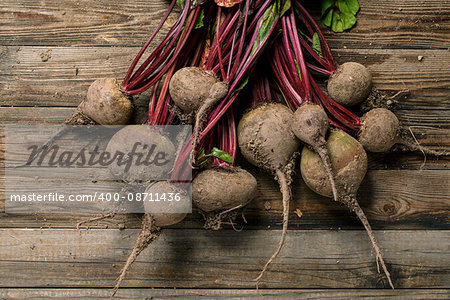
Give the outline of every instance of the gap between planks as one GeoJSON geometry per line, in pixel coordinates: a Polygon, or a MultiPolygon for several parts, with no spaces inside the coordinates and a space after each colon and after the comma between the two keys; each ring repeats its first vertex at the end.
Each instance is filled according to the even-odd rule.
{"type": "MultiPolygon", "coordinates": [[[[407,289],[391,291],[390,290],[344,289],[285,289],[275,290],[261,289],[260,292],[264,295],[264,299],[285,299],[289,300],[300,299],[353,299],[358,298],[383,300],[398,299],[412,300],[443,299],[448,299],[450,290],[442,289],[407,289]]],[[[155,300],[160,299],[229,299],[233,300],[252,299],[261,299],[261,295],[256,290],[234,289],[224,289],[222,290],[212,289],[140,289],[121,288],[114,299],[134,299],[138,300],[147,299],[155,300]]],[[[28,299],[45,300],[49,298],[54,299],[71,299],[75,300],[88,299],[108,298],[110,294],[110,289],[52,289],[48,288],[40,289],[0,289],[0,298],[15,299],[28,299]]]]}

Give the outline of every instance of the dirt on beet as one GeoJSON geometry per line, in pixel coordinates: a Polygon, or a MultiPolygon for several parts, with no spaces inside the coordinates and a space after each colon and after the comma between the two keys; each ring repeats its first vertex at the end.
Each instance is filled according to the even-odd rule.
{"type": "Polygon", "coordinates": [[[395,110],[399,105],[400,101],[406,99],[410,94],[409,90],[404,90],[396,92],[390,92],[377,90],[376,88],[372,88],[372,90],[369,95],[365,101],[361,103],[359,109],[362,114],[367,112],[375,108],[385,108],[391,110],[395,110]]]}

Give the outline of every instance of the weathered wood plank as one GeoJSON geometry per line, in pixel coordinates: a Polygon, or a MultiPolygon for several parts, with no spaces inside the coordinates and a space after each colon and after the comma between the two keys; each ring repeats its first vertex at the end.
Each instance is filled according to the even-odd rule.
{"type": "MultiPolygon", "coordinates": [[[[358,195],[358,199],[374,226],[384,226],[388,224],[394,228],[407,228],[411,225],[420,223],[427,228],[432,228],[442,220],[442,228],[448,228],[448,203],[450,203],[450,173],[446,171],[415,171],[375,170],[369,172],[362,184],[358,195]]],[[[353,220],[355,227],[360,226],[358,220],[345,208],[324,197],[318,196],[311,192],[301,179],[297,178],[293,187],[293,200],[290,220],[294,222],[293,227],[309,224],[314,228],[314,224],[332,224],[345,216],[346,222],[353,220]],[[303,214],[300,220],[294,212],[298,208],[303,214]]],[[[268,206],[272,218],[268,225],[274,223],[280,226],[282,209],[277,183],[269,176],[261,174],[257,176],[260,196],[247,208],[255,214],[254,222],[258,222],[268,206]],[[265,201],[270,201],[266,207],[265,201]]]]}
{"type": "MultiPolygon", "coordinates": [[[[209,232],[201,230],[166,230],[139,257],[123,283],[123,287],[227,288],[254,288],[254,279],[278,242],[280,231],[209,232]]],[[[87,231],[65,230],[10,230],[0,230],[0,287],[111,287],[134,243],[138,230],[93,230],[87,231]]],[[[375,259],[364,231],[290,231],[285,245],[278,258],[269,269],[260,286],[266,288],[365,288],[386,287],[383,274],[377,274],[375,259]]],[[[375,233],[384,252],[396,288],[449,288],[449,231],[381,231],[375,233]]]]}
{"type": "MultiPolygon", "coordinates": [[[[259,292],[255,290],[226,289],[220,290],[201,289],[199,290],[185,289],[132,289],[124,288],[119,290],[114,299],[150,299],[154,300],[163,299],[230,299],[234,300],[249,299],[261,299],[261,294],[267,299],[343,299],[377,299],[381,300],[396,299],[412,300],[441,299],[448,299],[449,295],[449,290],[441,289],[424,289],[376,290],[347,290],[343,289],[339,290],[311,290],[307,289],[303,290],[299,289],[291,290],[276,290],[260,289],[259,292]]],[[[102,299],[110,297],[110,290],[106,289],[0,289],[0,298],[11,299],[33,299],[37,300],[58,299],[70,299],[74,300],[91,299],[102,299]]]]}
{"type": "MultiPolygon", "coordinates": [[[[343,33],[334,33],[329,30],[325,30],[327,40],[332,47],[341,48],[345,47],[352,48],[366,48],[371,49],[375,48],[388,49],[447,49],[449,45],[449,34],[450,20],[449,16],[450,6],[450,2],[429,0],[395,1],[384,0],[378,1],[363,0],[359,2],[362,8],[357,16],[357,26],[348,32],[343,33]],[[354,46],[362,45],[358,47],[354,46]]],[[[312,13],[317,19],[319,15],[319,2],[314,0],[314,4],[317,9],[317,13],[312,13]]]]}
{"type": "Polygon", "coordinates": [[[139,50],[138,48],[122,48],[108,47],[92,48],[88,47],[76,48],[20,47],[3,47],[3,58],[1,63],[2,75],[0,75],[0,90],[6,94],[1,96],[0,105],[29,106],[77,106],[85,97],[89,86],[96,78],[111,77],[120,78],[124,76],[132,60],[139,50]],[[40,54],[50,52],[52,57],[46,62],[41,61],[40,54]]]}
{"type": "MultiPolygon", "coordinates": [[[[374,170],[369,172],[367,177],[362,186],[359,195],[360,202],[374,228],[379,229],[446,229],[449,225],[448,205],[450,201],[450,172],[442,170],[415,171],[409,170],[398,171],[392,170],[374,170]]],[[[301,179],[297,175],[293,188],[293,199],[290,212],[290,228],[303,229],[362,229],[361,225],[358,219],[343,206],[328,199],[315,194],[308,189],[301,179]],[[300,219],[296,213],[297,208],[303,213],[300,219]]],[[[280,194],[277,183],[269,176],[250,168],[251,173],[255,174],[258,181],[258,195],[244,210],[247,221],[245,228],[259,229],[266,228],[280,228],[282,207],[280,194]]],[[[0,227],[7,228],[33,227],[42,228],[74,228],[77,223],[90,217],[85,214],[0,214],[0,227]]],[[[118,215],[111,219],[89,224],[92,228],[118,228],[122,227],[131,228],[140,228],[140,218],[136,215],[118,215]]],[[[194,209],[194,214],[189,215],[177,228],[202,228],[203,219],[198,211],[194,209]]],[[[107,192],[113,189],[110,185],[98,183],[93,190],[87,188],[81,183],[78,188],[83,194],[99,192],[107,192]]],[[[4,203],[4,187],[0,187],[0,209],[4,203]]],[[[73,183],[71,189],[77,190],[77,184],[73,183]]],[[[243,223],[238,218],[237,223],[243,223]]],[[[48,192],[44,187],[43,192],[48,192]]]]}
{"type": "MultiPolygon", "coordinates": [[[[86,0],[74,2],[68,1],[46,0],[45,2],[4,0],[0,5],[0,15],[3,29],[0,33],[0,45],[71,45],[98,45],[133,46],[143,44],[171,2],[167,0],[148,1],[132,0],[119,2],[86,0]]],[[[434,0],[391,1],[385,0],[376,1],[360,0],[361,10],[359,14],[357,27],[349,32],[341,34],[332,34],[329,30],[325,30],[330,43],[335,47],[341,48],[345,45],[350,48],[376,48],[448,49],[450,4],[446,1],[434,0]]],[[[318,2],[310,0],[305,4],[317,20],[319,16],[318,2]]]]}
{"type": "MultiPolygon", "coordinates": [[[[438,151],[444,151],[449,149],[450,145],[450,115],[445,111],[431,110],[418,110],[414,111],[406,110],[396,110],[404,130],[408,131],[410,128],[421,145],[438,151]]],[[[19,124],[23,125],[27,124],[31,125],[40,124],[44,125],[57,124],[61,124],[76,110],[72,108],[48,107],[0,107],[0,118],[1,124],[19,124]]],[[[371,154],[370,169],[400,168],[405,169],[431,168],[432,169],[447,168],[448,161],[448,157],[443,156],[438,159],[434,157],[428,156],[426,160],[427,164],[423,164],[424,158],[418,151],[417,153],[385,154],[371,154]]],[[[4,157],[2,152],[3,146],[0,146],[0,160],[4,157]]],[[[0,131],[0,136],[4,134],[0,131]]],[[[3,142],[0,138],[0,144],[3,142]]]]}
{"type": "MultiPolygon", "coordinates": [[[[0,44],[7,45],[67,45],[71,46],[84,45],[107,45],[111,46],[143,44],[156,26],[169,6],[170,2],[164,0],[148,1],[136,0],[113,2],[106,0],[97,1],[85,0],[75,2],[69,1],[47,0],[43,2],[24,0],[19,1],[7,0],[0,3],[0,16],[3,30],[0,35],[0,44]]],[[[167,23],[174,23],[175,19],[167,23]]],[[[170,27],[165,26],[165,31],[170,27]]]]}
{"type": "MultiPolygon", "coordinates": [[[[0,121],[4,124],[13,124],[32,125],[39,124],[43,125],[58,124],[63,124],[64,121],[75,112],[75,108],[67,107],[0,107],[0,121]]],[[[448,130],[450,127],[450,115],[448,111],[430,110],[417,110],[413,111],[407,110],[396,110],[395,112],[399,119],[404,129],[412,126],[412,127],[421,131],[431,130],[433,132],[448,138],[448,130]]],[[[439,142],[446,143],[446,139],[439,142]]]]}
{"type": "MultiPolygon", "coordinates": [[[[84,99],[89,86],[95,78],[108,77],[122,78],[139,49],[134,47],[0,47],[0,106],[75,106],[84,99]],[[42,62],[41,53],[50,53],[51,57],[48,61],[42,62]]],[[[412,92],[409,98],[400,100],[399,109],[407,109],[448,110],[450,102],[448,91],[450,87],[450,52],[445,50],[407,50],[357,49],[342,49],[335,51],[340,62],[355,61],[365,64],[373,74],[375,84],[378,89],[393,91],[408,89],[412,92]],[[421,62],[417,60],[418,55],[425,56],[421,62]]]]}

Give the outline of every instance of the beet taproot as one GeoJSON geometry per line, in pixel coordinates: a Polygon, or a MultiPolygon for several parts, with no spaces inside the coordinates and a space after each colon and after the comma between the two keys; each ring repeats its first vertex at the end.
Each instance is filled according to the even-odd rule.
{"type": "Polygon", "coordinates": [[[306,103],[298,108],[294,114],[292,125],[292,130],[299,139],[313,149],[321,158],[326,169],[332,190],[334,199],[337,200],[338,195],[335,185],[334,176],[330,160],[326,143],[326,137],[329,127],[328,117],[323,108],[318,105],[311,103],[306,103]]]}
{"type": "Polygon", "coordinates": [[[102,78],[94,81],[90,86],[87,93],[86,99],[80,103],[74,115],[69,118],[65,123],[69,125],[83,125],[95,123],[101,125],[124,125],[128,123],[131,117],[133,110],[133,106],[130,100],[121,90],[120,84],[115,78],[102,78]]]}
{"type": "Polygon", "coordinates": [[[375,108],[366,113],[362,118],[362,126],[358,136],[359,142],[363,145],[365,149],[371,152],[387,152],[398,140],[398,135],[400,127],[399,121],[395,114],[389,110],[384,108],[375,108]]]}
{"type": "MultiPolygon", "coordinates": [[[[355,139],[341,130],[335,130],[330,133],[327,143],[328,150],[335,176],[334,176],[338,193],[338,201],[344,204],[353,212],[358,216],[364,226],[371,241],[376,254],[376,263],[380,263],[391,287],[394,288],[393,284],[383,258],[372,230],[367,218],[360,206],[356,198],[357,191],[367,172],[367,155],[362,145],[355,139]]],[[[319,155],[305,147],[302,152],[301,161],[301,173],[304,180],[308,187],[318,194],[328,197],[332,197],[332,191],[326,170],[319,155]]]]}
{"type": "Polygon", "coordinates": [[[192,196],[193,204],[205,212],[221,211],[243,206],[250,202],[256,196],[257,190],[257,182],[254,176],[247,171],[237,167],[213,167],[200,172],[195,178],[192,183],[192,196]]]}
{"type": "Polygon", "coordinates": [[[254,176],[247,171],[238,167],[211,167],[199,173],[194,179],[192,183],[192,196],[193,204],[201,210],[205,220],[204,229],[220,230],[224,222],[232,225],[234,230],[234,220],[239,214],[237,213],[257,195],[257,182],[254,176]]]}
{"type": "Polygon", "coordinates": [[[197,111],[200,107],[210,95],[210,90],[213,85],[220,81],[218,79],[212,72],[203,70],[197,67],[186,67],[175,72],[171,79],[169,86],[169,92],[173,100],[178,107],[182,109],[184,113],[188,114],[197,111]]]}
{"type": "MultiPolygon", "coordinates": [[[[161,235],[161,227],[170,226],[181,222],[187,214],[185,213],[180,213],[180,209],[179,205],[172,207],[172,213],[170,207],[166,207],[166,212],[162,213],[145,213],[142,222],[141,229],[131,253],[121,271],[111,295],[109,299],[113,298],[125,278],[125,275],[140,253],[147,248],[149,244],[161,235]]],[[[171,193],[180,195],[183,202],[181,205],[186,205],[190,200],[189,196],[185,189],[165,181],[159,181],[161,182],[152,183],[146,188],[145,193],[154,195],[163,193],[167,194],[171,193]]],[[[145,211],[153,211],[155,208],[151,206],[149,199],[143,203],[145,211]]]]}
{"type": "Polygon", "coordinates": [[[106,148],[106,151],[113,155],[120,153],[124,154],[120,162],[118,161],[109,165],[110,172],[117,178],[125,181],[134,180],[159,180],[162,178],[166,178],[173,167],[176,149],[170,139],[151,127],[142,125],[140,126],[126,126],[113,135],[106,148]],[[136,149],[133,155],[133,149],[136,149]],[[137,162],[140,158],[140,163],[137,162]]]}
{"type": "Polygon", "coordinates": [[[258,283],[270,264],[278,255],[284,243],[287,231],[289,212],[289,204],[291,197],[291,192],[290,188],[296,153],[299,151],[300,143],[292,131],[291,126],[293,114],[286,106],[275,103],[268,103],[256,107],[245,114],[240,121],[238,127],[238,142],[242,155],[252,164],[274,175],[279,184],[282,195],[283,209],[283,226],[281,239],[275,252],[265,265],[258,277],[255,279],[258,283]]]}
{"type": "Polygon", "coordinates": [[[362,118],[362,125],[358,135],[358,139],[365,149],[371,152],[387,152],[396,144],[400,144],[404,146],[406,151],[419,151],[423,153],[426,161],[426,154],[438,156],[447,155],[447,151],[436,151],[423,146],[418,142],[413,133],[411,127],[406,131],[401,129],[399,120],[395,114],[386,108],[376,108],[367,112],[362,118]]]}
{"type": "Polygon", "coordinates": [[[155,222],[155,226],[162,227],[170,226],[181,222],[191,210],[191,198],[186,190],[180,186],[167,181],[160,181],[155,183],[149,184],[145,191],[147,195],[148,200],[156,200],[154,201],[144,201],[144,209],[147,214],[151,214],[155,222]],[[156,201],[158,197],[164,197],[165,200],[156,201]]]}

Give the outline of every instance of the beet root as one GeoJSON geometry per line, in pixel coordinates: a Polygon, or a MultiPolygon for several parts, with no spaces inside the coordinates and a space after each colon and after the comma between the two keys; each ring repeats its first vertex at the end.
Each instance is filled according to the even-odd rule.
{"type": "Polygon", "coordinates": [[[170,81],[169,88],[169,92],[173,100],[178,107],[182,109],[184,113],[188,114],[197,111],[200,107],[210,95],[210,90],[212,86],[218,82],[220,82],[215,75],[211,72],[204,71],[197,67],[186,67],[175,72],[170,81]]]}
{"type": "MultiPolygon", "coordinates": [[[[367,156],[362,145],[351,136],[340,130],[331,131],[327,143],[328,149],[333,169],[335,173],[335,181],[339,196],[338,201],[344,204],[358,216],[365,228],[375,250],[377,266],[381,265],[391,287],[394,288],[388,271],[370,225],[366,216],[360,206],[356,198],[357,191],[367,171],[367,156]]],[[[331,197],[332,192],[328,178],[328,175],[320,157],[311,150],[304,148],[302,153],[301,162],[301,170],[302,176],[307,186],[317,193],[324,196],[331,197]]]]}
{"type": "Polygon", "coordinates": [[[358,63],[352,62],[348,62],[339,66],[329,79],[327,89],[330,96],[337,102],[345,106],[352,106],[360,103],[367,98],[371,91],[372,87],[372,76],[366,67],[358,63]]]}
{"type": "Polygon", "coordinates": [[[337,201],[338,197],[337,190],[335,186],[335,182],[332,168],[325,139],[329,126],[328,116],[327,115],[323,108],[315,104],[307,103],[298,108],[294,115],[292,123],[292,130],[299,139],[313,149],[321,158],[326,169],[333,194],[334,199],[337,201]]]}
{"type": "Polygon", "coordinates": [[[193,203],[204,212],[221,211],[243,206],[249,202],[255,197],[257,190],[257,182],[253,175],[243,169],[235,167],[220,167],[207,169],[198,174],[192,182],[192,193],[193,203]]]}
{"type": "Polygon", "coordinates": [[[121,90],[119,82],[113,78],[104,78],[102,79],[98,79],[93,82],[89,88],[86,99],[78,106],[78,113],[79,113],[101,125],[123,125],[127,124],[132,114],[132,104],[130,100],[121,90]]]}
{"type": "Polygon", "coordinates": [[[182,109],[184,113],[189,114],[195,113],[195,122],[193,132],[192,148],[190,160],[195,168],[195,154],[200,135],[202,125],[207,114],[216,103],[227,95],[228,91],[228,86],[226,83],[219,81],[217,77],[211,72],[204,71],[197,67],[185,67],[176,72],[171,79],[169,86],[169,92],[176,105],[182,109]]]}
{"type": "Polygon", "coordinates": [[[292,123],[292,130],[297,137],[303,142],[311,146],[316,145],[322,145],[326,144],[325,137],[327,132],[329,128],[328,118],[323,108],[315,104],[310,103],[306,103],[298,108],[294,115],[292,123]]]}
{"type": "Polygon", "coordinates": [[[274,175],[279,183],[282,195],[283,207],[283,226],[282,235],[279,243],[277,249],[265,265],[256,280],[258,283],[271,263],[278,255],[284,243],[287,231],[289,212],[289,204],[291,197],[290,185],[292,180],[291,177],[294,167],[296,154],[300,147],[300,143],[291,130],[291,126],[293,114],[286,106],[279,104],[272,103],[259,106],[248,112],[241,119],[238,126],[238,143],[242,154],[249,162],[269,172],[274,175]]]}
{"type": "MultiPolygon", "coordinates": [[[[143,161],[146,158],[147,154],[153,146],[155,146],[153,154],[149,160],[156,161],[156,157],[158,157],[157,163],[153,163],[149,165],[135,163],[137,158],[131,158],[134,162],[130,165],[127,163],[114,163],[109,165],[110,172],[116,177],[125,181],[136,180],[158,180],[167,176],[173,166],[176,151],[175,147],[169,138],[152,129],[151,127],[143,126],[126,126],[113,135],[105,150],[113,155],[118,152],[122,152],[127,156],[136,145],[136,152],[144,153],[143,161]]],[[[124,157],[123,161],[130,159],[124,157]]]]}
{"type": "MultiPolygon", "coordinates": [[[[131,253],[128,258],[126,263],[122,269],[115,286],[110,297],[111,300],[117,292],[128,270],[141,252],[147,248],[149,244],[155,240],[161,233],[160,227],[168,226],[176,224],[182,221],[186,215],[186,213],[146,213],[144,216],[141,229],[131,253]]],[[[183,197],[188,197],[186,191],[176,186],[166,182],[157,182],[159,183],[152,184],[148,186],[145,192],[150,194],[163,193],[168,193],[179,194],[183,197]]],[[[144,206],[147,210],[146,206],[147,202],[144,202],[144,206]]]]}
{"type": "Polygon", "coordinates": [[[194,204],[205,213],[207,214],[205,226],[206,229],[220,230],[222,221],[227,218],[229,213],[241,208],[248,204],[257,195],[257,182],[254,176],[245,170],[237,167],[215,167],[204,170],[196,176],[192,183],[192,199],[194,204]]]}
{"type": "MultiPolygon", "coordinates": [[[[367,171],[367,156],[361,144],[349,135],[340,130],[333,130],[330,134],[327,143],[328,151],[334,173],[334,178],[338,189],[339,199],[349,194],[356,194],[360,184],[364,178],[367,171]]],[[[327,173],[320,157],[315,153],[307,148],[303,148],[301,159],[301,174],[307,186],[315,192],[323,196],[332,197],[333,195],[327,173]]]]}
{"type": "Polygon", "coordinates": [[[238,125],[238,142],[242,155],[252,164],[273,174],[278,170],[282,170],[292,160],[292,156],[299,150],[300,143],[292,131],[291,126],[293,114],[286,106],[279,104],[271,103],[258,106],[258,107],[244,114],[238,125]]]}
{"type": "MultiPolygon", "coordinates": [[[[65,120],[64,124],[69,125],[122,125],[127,124],[132,114],[132,103],[120,90],[120,86],[116,79],[107,78],[105,79],[99,79],[93,82],[89,88],[86,99],[79,104],[74,114],[65,120]]],[[[71,130],[70,126],[66,126],[60,130],[43,144],[40,148],[48,147],[71,130]]]]}
{"type": "Polygon", "coordinates": [[[395,114],[386,108],[375,108],[366,113],[362,118],[362,126],[358,136],[359,142],[363,145],[365,149],[371,152],[386,152],[396,144],[401,144],[411,151],[421,151],[424,155],[429,154],[438,156],[446,154],[445,153],[429,149],[420,145],[413,135],[412,131],[406,133],[401,131],[399,121],[395,114]]]}
{"type": "Polygon", "coordinates": [[[92,119],[82,112],[80,108],[77,108],[75,112],[75,113],[65,120],[64,124],[67,125],[98,125],[98,123],[92,119]]]}
{"type": "Polygon", "coordinates": [[[191,200],[187,192],[179,186],[166,181],[161,181],[149,185],[144,193],[155,195],[160,195],[172,193],[172,195],[178,195],[179,201],[144,201],[144,209],[147,214],[151,214],[155,222],[155,225],[159,227],[165,227],[180,223],[188,214],[184,212],[190,211],[191,200]]]}
{"type": "Polygon", "coordinates": [[[371,110],[364,115],[362,119],[362,125],[358,139],[365,149],[372,152],[386,152],[396,143],[399,130],[399,120],[390,110],[383,108],[377,108],[371,110]]]}
{"type": "Polygon", "coordinates": [[[193,138],[191,155],[190,159],[194,167],[195,165],[195,156],[200,137],[201,129],[202,125],[206,118],[207,114],[219,100],[223,98],[227,95],[228,91],[228,85],[222,82],[217,82],[211,87],[209,97],[205,101],[199,108],[196,114],[195,123],[193,131],[193,138]]]}
{"type": "Polygon", "coordinates": [[[134,262],[140,253],[148,247],[148,245],[160,235],[160,229],[155,224],[154,220],[150,214],[145,214],[143,219],[142,224],[141,230],[138,236],[134,247],[126,263],[122,269],[115,286],[110,297],[111,300],[114,297],[118,290],[122,282],[125,278],[125,276],[128,270],[134,262]]]}

